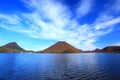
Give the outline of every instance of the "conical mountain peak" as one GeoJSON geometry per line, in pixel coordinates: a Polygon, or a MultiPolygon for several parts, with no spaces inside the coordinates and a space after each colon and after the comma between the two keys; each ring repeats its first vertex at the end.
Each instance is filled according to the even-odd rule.
{"type": "Polygon", "coordinates": [[[64,41],[59,41],[56,43],[44,50],[41,52],[54,53],[79,53],[80,51],[81,50],[77,49],[68,43],[64,41]]]}
{"type": "Polygon", "coordinates": [[[15,42],[11,42],[3,46],[7,46],[5,47],[10,46],[17,46],[19,45],[15,42]]]}
{"type": "Polygon", "coordinates": [[[25,50],[19,46],[16,42],[11,42],[9,43],[4,45],[0,47],[0,51],[2,52],[24,52],[25,50]],[[1,51],[1,50],[2,50],[3,51],[1,51]]]}

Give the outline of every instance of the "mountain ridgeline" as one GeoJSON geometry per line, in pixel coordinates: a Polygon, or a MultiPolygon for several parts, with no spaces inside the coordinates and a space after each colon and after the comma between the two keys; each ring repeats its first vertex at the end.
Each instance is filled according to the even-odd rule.
{"type": "MultiPolygon", "coordinates": [[[[68,43],[63,41],[58,41],[58,42],[49,47],[48,48],[41,51],[36,52],[39,53],[98,53],[102,52],[107,53],[120,53],[120,46],[108,46],[102,49],[98,49],[98,48],[94,50],[91,51],[87,50],[89,51],[84,51],[80,49],[78,49],[74,47],[68,43]]],[[[0,46],[0,53],[5,53],[3,52],[8,53],[15,53],[18,52],[16,53],[27,52],[35,52],[33,51],[28,51],[22,48],[15,42],[11,42],[2,46],[0,46]]]]}
{"type": "Polygon", "coordinates": [[[115,52],[120,53],[120,46],[108,46],[104,48],[100,51],[105,52],[115,52]]]}
{"type": "Polygon", "coordinates": [[[81,50],[74,47],[68,43],[63,41],[59,41],[53,45],[42,51],[39,52],[48,53],[80,53],[81,51],[81,50]]]}
{"type": "Polygon", "coordinates": [[[22,48],[15,42],[11,42],[11,43],[6,44],[0,47],[0,52],[25,52],[26,50],[22,48]]]}

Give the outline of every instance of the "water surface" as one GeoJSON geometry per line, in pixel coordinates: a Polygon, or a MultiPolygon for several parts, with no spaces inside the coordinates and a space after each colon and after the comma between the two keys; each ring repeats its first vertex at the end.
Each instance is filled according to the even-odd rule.
{"type": "Polygon", "coordinates": [[[48,54],[44,53],[36,54],[37,53],[31,54],[21,54],[15,53],[17,54],[11,54],[1,53],[0,56],[0,80],[120,80],[120,54],[106,54],[102,53],[98,54],[86,53],[82,54],[48,54]]]}

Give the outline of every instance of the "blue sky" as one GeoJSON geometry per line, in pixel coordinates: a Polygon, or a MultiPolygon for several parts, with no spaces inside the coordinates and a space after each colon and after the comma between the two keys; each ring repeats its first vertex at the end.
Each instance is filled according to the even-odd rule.
{"type": "Polygon", "coordinates": [[[79,48],[85,50],[91,50],[97,48],[102,48],[109,45],[120,45],[120,0],[0,0],[0,45],[3,45],[9,42],[16,42],[22,47],[28,50],[35,50],[35,51],[44,49],[48,47],[58,41],[64,41],[68,42],[77,48],[79,48]]]}

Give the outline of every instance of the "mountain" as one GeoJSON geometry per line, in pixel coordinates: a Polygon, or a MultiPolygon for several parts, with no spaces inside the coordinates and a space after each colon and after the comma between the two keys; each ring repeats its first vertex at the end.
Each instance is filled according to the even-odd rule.
{"type": "Polygon", "coordinates": [[[77,53],[81,52],[81,50],[77,49],[68,43],[63,41],[59,41],[53,45],[42,51],[39,52],[48,53],[77,53]]]}
{"type": "Polygon", "coordinates": [[[103,47],[102,52],[119,52],[120,54],[120,46],[108,46],[104,48],[103,47]]]}
{"type": "Polygon", "coordinates": [[[16,42],[11,42],[9,43],[4,45],[0,47],[0,52],[25,52],[27,50],[25,50],[19,46],[16,42]]]}

